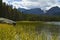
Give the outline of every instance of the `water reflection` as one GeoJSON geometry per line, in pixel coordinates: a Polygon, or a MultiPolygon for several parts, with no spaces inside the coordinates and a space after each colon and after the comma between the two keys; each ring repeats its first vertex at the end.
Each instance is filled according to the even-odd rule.
{"type": "Polygon", "coordinates": [[[48,24],[60,25],[60,22],[45,22],[48,24]]]}
{"type": "Polygon", "coordinates": [[[38,34],[39,37],[39,34],[42,38],[42,40],[60,40],[60,25],[51,25],[47,26],[49,25],[46,25],[42,26],[36,26],[36,28],[35,29],[38,34]]]}

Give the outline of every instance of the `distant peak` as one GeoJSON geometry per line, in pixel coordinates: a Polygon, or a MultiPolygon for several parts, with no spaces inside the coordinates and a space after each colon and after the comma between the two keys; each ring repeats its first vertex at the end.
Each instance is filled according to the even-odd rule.
{"type": "Polygon", "coordinates": [[[53,7],[51,8],[60,8],[57,6],[53,7]]]}
{"type": "Polygon", "coordinates": [[[55,9],[60,9],[60,7],[59,6],[55,6],[53,7],[52,7],[48,10],[55,9]]]}
{"type": "Polygon", "coordinates": [[[33,9],[37,9],[41,10],[41,8],[31,8],[33,9]]]}

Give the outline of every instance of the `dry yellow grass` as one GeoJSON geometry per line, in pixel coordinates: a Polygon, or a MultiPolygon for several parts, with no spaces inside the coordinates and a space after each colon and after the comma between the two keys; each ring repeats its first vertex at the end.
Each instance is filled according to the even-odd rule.
{"type": "MultiPolygon", "coordinates": [[[[39,27],[37,25],[39,24],[33,22],[33,23],[32,22],[29,23],[28,21],[26,24],[25,22],[20,22],[20,23],[17,23],[17,25],[15,27],[13,25],[10,25],[10,24],[0,24],[0,40],[49,40],[48,38],[48,35],[46,35],[44,32],[40,34],[37,33],[35,29],[35,26],[39,27]],[[45,35],[46,35],[46,36],[45,35]],[[46,37],[47,36],[47,37],[46,37]]],[[[50,39],[50,40],[59,40],[57,36],[51,36],[52,37],[52,39],[50,39]]],[[[39,25],[42,26],[42,23],[39,25]]]]}
{"type": "Polygon", "coordinates": [[[0,24],[0,28],[4,28],[13,27],[13,25],[5,24],[0,24]]]}
{"type": "Polygon", "coordinates": [[[13,40],[16,33],[16,29],[12,26],[14,25],[4,24],[0,24],[0,40],[13,40]]]}

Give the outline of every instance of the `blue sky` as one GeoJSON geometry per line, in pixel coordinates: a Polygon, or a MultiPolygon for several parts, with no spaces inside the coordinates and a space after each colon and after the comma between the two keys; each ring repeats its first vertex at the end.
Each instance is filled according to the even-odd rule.
{"type": "Polygon", "coordinates": [[[51,7],[58,6],[60,7],[60,0],[2,0],[2,2],[4,2],[9,5],[13,5],[13,9],[14,7],[19,8],[19,7],[22,8],[28,9],[35,8],[41,8],[43,10],[47,10],[51,8],[51,7]]]}

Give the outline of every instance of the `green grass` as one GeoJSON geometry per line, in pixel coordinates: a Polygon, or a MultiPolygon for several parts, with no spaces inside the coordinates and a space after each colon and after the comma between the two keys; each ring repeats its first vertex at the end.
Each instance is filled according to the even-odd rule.
{"type": "Polygon", "coordinates": [[[54,28],[56,25],[55,26],[54,25],[47,25],[47,24],[45,24],[45,22],[40,22],[40,21],[38,22],[38,21],[35,21],[35,22],[34,21],[19,21],[19,22],[18,21],[16,26],[10,25],[9,24],[0,24],[0,40],[58,40],[58,32],[57,32],[58,30],[56,28],[54,29],[54,28]],[[50,33],[51,37],[48,37],[49,34],[49,32],[47,31],[48,29],[55,34],[52,35],[50,33]],[[55,29],[57,30],[55,31],[55,29]],[[52,28],[52,29],[51,28],[52,28]],[[51,29],[51,30],[50,29],[51,29]],[[42,31],[43,30],[43,31],[42,31]],[[55,31],[55,32],[54,31],[55,31]],[[49,39],[50,38],[50,39],[49,39]]]}

